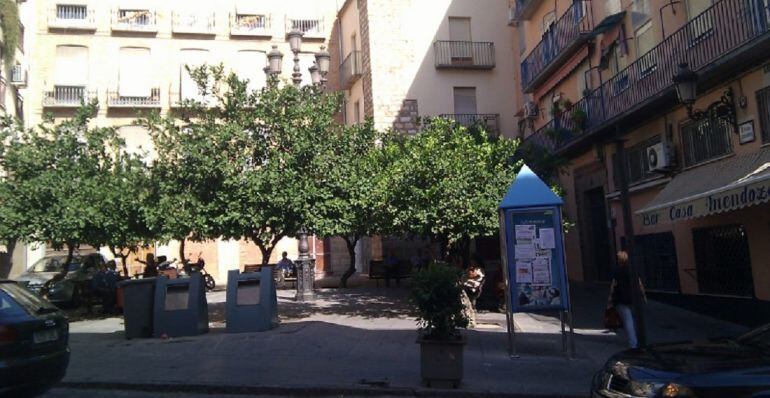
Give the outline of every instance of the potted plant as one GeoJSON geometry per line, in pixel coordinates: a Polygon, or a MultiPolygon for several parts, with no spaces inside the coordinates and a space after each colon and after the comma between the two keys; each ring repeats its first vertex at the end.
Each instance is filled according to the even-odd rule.
{"type": "Polygon", "coordinates": [[[463,353],[466,340],[460,329],[468,328],[469,320],[465,314],[462,299],[462,288],[460,282],[462,271],[445,264],[434,264],[414,274],[412,280],[411,296],[418,309],[418,317],[419,333],[417,341],[421,348],[421,375],[423,381],[429,388],[433,382],[449,383],[456,389],[463,377],[463,353]]]}
{"type": "Polygon", "coordinates": [[[582,132],[584,128],[584,124],[587,118],[587,115],[585,111],[577,107],[572,110],[571,115],[571,120],[575,129],[578,130],[575,132],[582,132]]]}

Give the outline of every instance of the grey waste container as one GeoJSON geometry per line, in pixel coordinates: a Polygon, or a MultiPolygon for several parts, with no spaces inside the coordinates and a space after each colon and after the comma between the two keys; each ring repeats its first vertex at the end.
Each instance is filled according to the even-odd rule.
{"type": "Polygon", "coordinates": [[[208,332],[208,310],[205,287],[201,273],[194,273],[189,277],[170,280],[164,276],[157,278],[156,283],[153,328],[153,336],[158,337],[166,336],[170,337],[189,336],[201,334],[208,332]]]}
{"type": "Polygon", "coordinates": [[[267,331],[277,326],[278,322],[276,289],[273,277],[272,267],[265,266],[258,272],[241,273],[237,270],[228,271],[227,299],[226,304],[226,332],[233,333],[267,331]]]}
{"type": "Polygon", "coordinates": [[[147,338],[152,337],[153,329],[153,306],[154,302],[156,278],[145,278],[143,279],[138,279],[122,281],[117,285],[123,289],[124,301],[123,309],[124,313],[124,327],[126,339],[139,338],[147,338]]]}

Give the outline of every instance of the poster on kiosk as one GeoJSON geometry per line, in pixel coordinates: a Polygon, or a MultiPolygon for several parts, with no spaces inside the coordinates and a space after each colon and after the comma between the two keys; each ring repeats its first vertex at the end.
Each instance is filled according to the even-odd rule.
{"type": "Polygon", "coordinates": [[[567,351],[568,343],[570,356],[574,355],[574,344],[569,290],[564,249],[564,236],[561,211],[563,202],[528,166],[524,165],[499,206],[501,254],[506,286],[506,313],[508,322],[509,350],[512,356],[517,356],[515,329],[513,325],[513,314],[530,312],[551,313],[558,313],[561,322],[563,350],[567,351]],[[569,335],[565,331],[565,324],[569,324],[569,335]]]}

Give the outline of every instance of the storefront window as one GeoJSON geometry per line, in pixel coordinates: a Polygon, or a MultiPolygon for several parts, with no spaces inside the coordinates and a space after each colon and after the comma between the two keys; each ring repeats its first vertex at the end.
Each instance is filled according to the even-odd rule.
{"type": "Polygon", "coordinates": [[[690,275],[696,277],[699,286],[698,291],[702,294],[709,294],[752,297],[754,293],[752,270],[747,235],[744,225],[728,225],[696,229],[693,230],[693,242],[696,264],[696,270],[685,270],[690,275]]]}

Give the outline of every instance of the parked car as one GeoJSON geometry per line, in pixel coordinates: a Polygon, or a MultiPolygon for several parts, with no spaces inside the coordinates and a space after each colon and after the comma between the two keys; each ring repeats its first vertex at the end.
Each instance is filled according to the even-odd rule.
{"type": "Polygon", "coordinates": [[[68,322],[59,309],[14,281],[0,280],[0,396],[18,396],[43,392],[64,377],[69,361],[70,352],[68,347],[69,331],[68,322]]]}
{"type": "Polygon", "coordinates": [[[625,398],[640,397],[757,398],[770,397],[770,323],[739,337],[716,339],[699,342],[686,342],[656,345],[622,352],[610,358],[602,370],[593,377],[592,397],[625,398]]]}
{"type": "Polygon", "coordinates": [[[64,279],[55,282],[51,280],[62,271],[66,260],[66,255],[47,256],[37,261],[25,272],[16,279],[26,286],[32,291],[42,295],[54,304],[75,306],[79,305],[84,292],[90,288],[90,282],[100,265],[105,263],[104,257],[98,253],[94,253],[81,256],[74,256],[68,267],[68,273],[64,279]],[[43,287],[48,283],[47,290],[43,287]]]}

